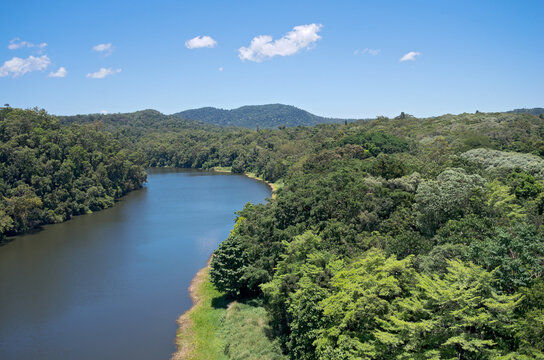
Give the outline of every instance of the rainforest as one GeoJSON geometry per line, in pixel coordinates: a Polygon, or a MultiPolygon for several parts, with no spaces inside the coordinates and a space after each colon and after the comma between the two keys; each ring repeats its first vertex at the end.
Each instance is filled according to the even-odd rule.
{"type": "MultiPolygon", "coordinates": [[[[544,358],[544,158],[544,116],[527,113],[468,113],[419,119],[408,114],[335,124],[253,129],[215,126],[183,119],[141,122],[141,115],[127,114],[124,123],[109,120],[115,115],[98,115],[91,122],[82,117],[67,122],[38,109],[24,110],[4,106],[0,112],[0,234],[5,238],[47,224],[114,206],[116,199],[142,186],[146,178],[145,169],[159,167],[204,169],[254,175],[274,185],[274,195],[264,204],[247,204],[237,212],[236,225],[215,251],[195,290],[200,298],[178,334],[179,358],[256,359],[525,359],[544,358]]],[[[153,121],[154,112],[146,114],[153,121]]]]}

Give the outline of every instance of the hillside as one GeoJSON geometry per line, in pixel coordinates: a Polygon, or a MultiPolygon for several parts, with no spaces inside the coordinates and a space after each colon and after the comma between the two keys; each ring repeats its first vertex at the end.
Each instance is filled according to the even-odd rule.
{"type": "Polygon", "coordinates": [[[207,107],[188,110],[173,114],[174,115],[186,119],[201,121],[206,123],[223,126],[231,126],[251,128],[276,128],[280,126],[292,127],[301,125],[306,126],[310,126],[322,123],[343,123],[347,119],[328,118],[317,116],[294,106],[279,104],[270,104],[266,105],[259,105],[245,106],[235,109],[230,110],[207,107]]]}

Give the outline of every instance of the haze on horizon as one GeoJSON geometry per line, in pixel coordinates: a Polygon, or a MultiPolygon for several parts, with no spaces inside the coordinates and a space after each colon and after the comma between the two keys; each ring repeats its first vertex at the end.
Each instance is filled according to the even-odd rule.
{"type": "Polygon", "coordinates": [[[209,1],[188,4],[172,1],[137,3],[125,1],[108,2],[100,0],[91,3],[39,1],[22,1],[3,4],[5,16],[0,25],[0,101],[18,107],[41,107],[54,114],[109,113],[134,111],[149,108],[168,114],[205,106],[230,109],[245,105],[280,103],[293,105],[320,116],[344,118],[366,118],[378,115],[394,116],[402,111],[419,117],[477,111],[503,111],[519,108],[542,107],[544,70],[541,64],[544,53],[544,24],[540,19],[544,6],[541,1],[510,2],[506,1],[410,1],[373,2],[352,0],[334,4],[326,1],[223,2],[209,1]]]}

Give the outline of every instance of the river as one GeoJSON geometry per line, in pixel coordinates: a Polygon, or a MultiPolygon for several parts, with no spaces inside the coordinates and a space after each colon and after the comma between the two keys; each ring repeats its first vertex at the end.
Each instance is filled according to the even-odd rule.
{"type": "Polygon", "coordinates": [[[12,242],[0,247],[0,359],[34,359],[45,360],[168,359],[175,349],[176,318],[192,306],[187,289],[194,274],[204,266],[211,253],[232,229],[236,211],[242,209],[246,202],[259,203],[271,195],[267,184],[238,175],[191,171],[155,169],[149,172],[148,183],[145,187],[126,196],[112,208],[91,214],[80,216],[61,224],[48,225],[33,233],[16,237],[12,242]]]}

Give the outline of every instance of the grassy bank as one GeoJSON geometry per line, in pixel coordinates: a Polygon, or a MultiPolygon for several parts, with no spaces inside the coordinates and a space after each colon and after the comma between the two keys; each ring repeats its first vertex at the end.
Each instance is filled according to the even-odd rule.
{"type": "Polygon", "coordinates": [[[198,272],[192,281],[189,290],[193,303],[193,307],[178,319],[179,326],[176,341],[179,350],[173,355],[172,359],[177,360],[193,359],[197,360],[220,359],[228,359],[221,353],[224,347],[224,343],[218,333],[221,323],[225,316],[225,306],[218,306],[217,302],[212,305],[213,299],[222,299],[221,295],[213,286],[209,280],[209,268],[205,267],[198,272]]]}
{"type": "Polygon", "coordinates": [[[176,340],[178,350],[171,358],[175,360],[211,360],[234,359],[277,360],[284,359],[275,343],[270,340],[267,335],[269,331],[268,320],[265,309],[250,302],[246,303],[232,302],[214,288],[209,279],[209,268],[207,267],[198,272],[193,280],[189,289],[194,306],[178,319],[179,328],[176,340]]]}

